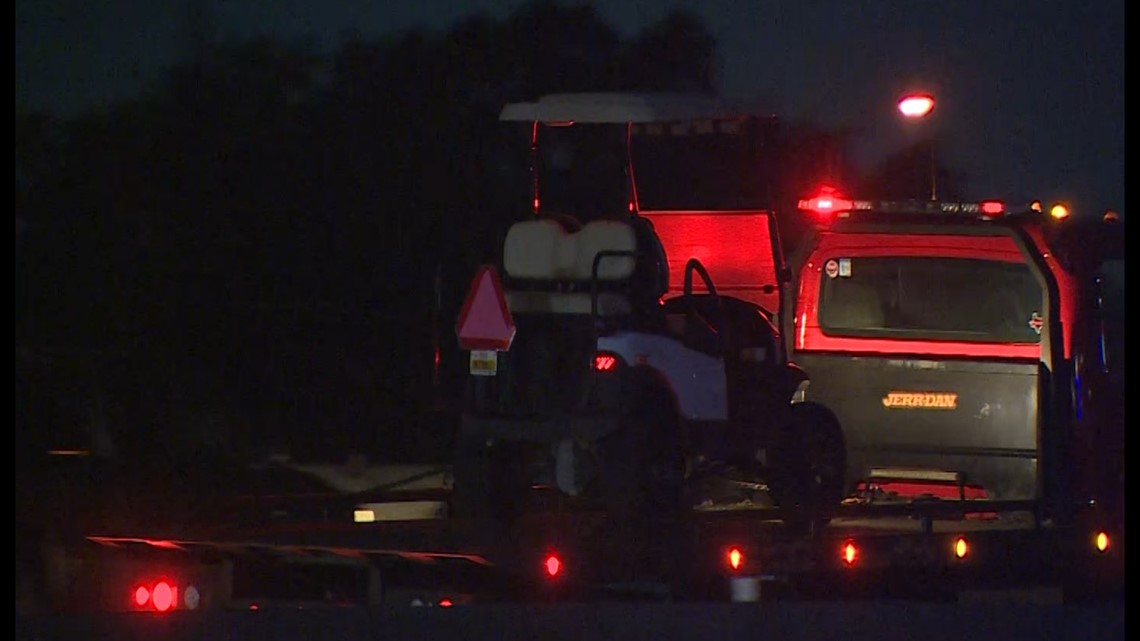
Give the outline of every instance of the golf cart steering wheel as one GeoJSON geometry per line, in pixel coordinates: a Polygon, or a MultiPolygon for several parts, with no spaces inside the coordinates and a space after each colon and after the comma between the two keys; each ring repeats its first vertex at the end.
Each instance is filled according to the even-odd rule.
{"type": "Polygon", "coordinates": [[[686,302],[686,307],[693,309],[694,305],[692,296],[693,274],[695,272],[700,276],[706,288],[711,296],[716,297],[717,292],[707,271],[697,258],[691,258],[686,262],[683,278],[683,295],[686,302]]]}
{"type": "Polygon", "coordinates": [[[722,347],[727,346],[727,330],[723,304],[707,271],[697,258],[690,258],[685,265],[683,280],[683,292],[682,296],[686,312],[686,324],[690,325],[696,322],[702,323],[713,329],[720,339],[722,347]],[[695,271],[703,282],[713,303],[716,318],[710,320],[715,322],[710,325],[709,320],[699,311],[693,292],[693,275],[695,271]]]}

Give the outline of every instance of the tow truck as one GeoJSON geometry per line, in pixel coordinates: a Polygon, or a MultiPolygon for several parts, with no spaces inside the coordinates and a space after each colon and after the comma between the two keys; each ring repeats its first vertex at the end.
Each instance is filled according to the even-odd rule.
{"type": "MultiPolygon", "coordinates": [[[[817,233],[802,247],[791,349],[815,376],[808,393],[840,414],[850,451],[849,485],[872,476],[891,481],[945,480],[944,491],[1026,500],[1059,493],[1060,469],[1055,468],[1068,430],[1070,365],[1076,294],[1073,276],[1045,246],[1041,216],[1033,210],[1006,212],[1004,203],[879,203],[852,200],[827,190],[799,205],[817,221],[817,233]]],[[[936,493],[940,485],[931,482],[926,489],[936,493]]]]}
{"type": "MultiPolygon", "coordinates": [[[[521,457],[493,455],[527,491],[508,487],[512,501],[525,495],[525,508],[504,520],[464,508],[462,482],[476,480],[469,470],[415,470],[377,486],[301,491],[286,495],[212,496],[170,506],[171,519],[156,519],[145,504],[118,510],[136,519],[89,519],[51,541],[44,554],[49,586],[42,598],[49,611],[90,610],[158,613],[210,609],[334,608],[355,605],[450,608],[489,602],[746,601],[894,598],[918,600],[1123,598],[1124,583],[1123,474],[1077,474],[1082,449],[1061,460],[1041,444],[1069,498],[1054,500],[1043,473],[1029,496],[995,494],[1004,485],[983,481],[986,494],[970,490],[974,475],[935,480],[956,486],[956,496],[928,492],[872,492],[859,484],[915,480],[872,477],[862,459],[830,469],[848,500],[781,503],[765,475],[735,475],[723,464],[705,479],[696,475],[701,456],[685,457],[689,499],[643,519],[614,519],[613,503],[574,496],[579,470],[558,467],[567,447],[553,441],[544,467],[520,468],[521,457]],[[1119,493],[1084,494],[1089,477],[1120,485],[1119,493]],[[1119,506],[1119,520],[1104,517],[1103,506],[1119,506]]],[[[570,330],[554,336],[576,346],[579,320],[603,318],[626,302],[609,287],[643,265],[630,224],[598,219],[569,234],[557,205],[560,198],[589,204],[608,183],[625,211],[650,221],[665,255],[650,253],[646,295],[708,304],[729,290],[756,330],[753,356],[782,372],[776,398],[784,410],[812,400],[831,417],[848,416],[829,363],[810,349],[806,312],[806,280],[828,278],[828,258],[817,268],[785,270],[771,211],[756,205],[765,162],[778,162],[778,153],[731,136],[771,124],[757,119],[706,119],[710,104],[675,97],[572,95],[526,103],[553,109],[548,121],[522,120],[530,143],[545,129],[552,139],[581,131],[586,106],[608,118],[598,137],[587,138],[583,183],[531,193],[534,209],[504,244],[505,279],[492,269],[479,270],[457,331],[474,348],[470,362],[475,393],[528,341],[523,310],[527,304],[574,310],[570,330]],[[588,275],[586,290],[513,289],[520,274],[557,268],[588,275]],[[594,143],[611,152],[618,179],[599,183],[601,166],[594,143]],[[671,108],[668,125],[635,115],[662,103],[671,108]],[[790,366],[789,354],[804,358],[810,379],[790,366]],[[596,258],[601,250],[616,252],[608,267],[596,258]],[[795,317],[784,311],[784,299],[795,300],[795,317]]],[[[1098,347],[1117,334],[1103,288],[1110,261],[1094,258],[1071,270],[1077,299],[1062,298],[1061,271],[1052,267],[1031,232],[1003,228],[1007,221],[958,221],[938,230],[968,227],[970,239],[999,240],[1030,270],[1041,292],[1041,338],[1015,343],[1008,368],[1039,382],[1030,388],[1039,403],[1048,392],[1049,424],[1111,434],[1112,389],[1108,382],[1117,371],[1098,347]],[[1079,404],[1060,392],[1063,371],[1079,372],[1100,401],[1079,404]]],[[[638,362],[638,353],[586,331],[584,379],[594,381],[638,362]]],[[[537,175],[563,170],[574,149],[532,144],[537,175]]],[[[751,439],[724,438],[744,456],[721,458],[744,467],[759,449],[751,439]]],[[[953,394],[954,390],[898,388],[872,398],[881,407],[891,391],[953,394]]],[[[707,405],[711,387],[694,392],[689,408],[707,405]]],[[[579,389],[550,389],[553,407],[579,389]]],[[[1120,448],[1082,441],[1095,452],[1124,453],[1120,448]]],[[[845,384],[861,387],[865,375],[854,369],[845,384]]],[[[936,459],[927,468],[972,470],[936,459]]],[[[496,448],[460,440],[484,454],[496,448]]],[[[924,424],[897,418],[891,428],[924,424]]],[[[667,341],[688,350],[685,335],[667,341]]],[[[828,338],[826,321],[812,339],[828,338]]],[[[928,406],[922,399],[896,404],[928,406]]]]}
{"type": "Polygon", "coordinates": [[[1068,210],[1054,206],[1047,215],[1038,201],[1012,206],[998,199],[972,203],[927,201],[881,202],[851,199],[829,186],[798,204],[816,229],[796,252],[796,310],[787,323],[788,349],[811,375],[804,394],[837,414],[848,448],[845,490],[852,502],[994,499],[1032,504],[1035,521],[1057,523],[1086,532],[1092,529],[1123,542],[1124,440],[1122,358],[1108,358],[1122,321],[1123,283],[1114,290],[1105,289],[1105,273],[1122,274],[1123,238],[1111,220],[1087,226],[1068,219],[1068,210]]]}
{"type": "MultiPolygon", "coordinates": [[[[998,200],[974,203],[857,201],[827,189],[799,204],[815,220],[816,233],[799,249],[796,312],[790,320],[789,349],[816,376],[807,395],[831,407],[841,418],[849,446],[848,489],[872,475],[887,480],[893,468],[915,472],[914,481],[941,479],[951,483],[919,485],[932,493],[1065,501],[1073,496],[1071,473],[1100,463],[1069,456],[1069,447],[1116,453],[1123,449],[1123,424],[1116,421],[1117,434],[1102,433],[1092,449],[1084,441],[1091,433],[1078,426],[1089,400],[1076,391],[1093,361],[1108,371],[1100,350],[1106,331],[1101,273],[1107,257],[1123,253],[1105,244],[1107,228],[1091,227],[1076,237],[1069,221],[1043,215],[1039,202],[1013,208],[998,200]]],[[[1124,400],[1120,386],[1099,385],[1094,407],[1102,412],[1124,400]]],[[[1084,489],[1094,495],[1111,488],[1084,489]]]]}

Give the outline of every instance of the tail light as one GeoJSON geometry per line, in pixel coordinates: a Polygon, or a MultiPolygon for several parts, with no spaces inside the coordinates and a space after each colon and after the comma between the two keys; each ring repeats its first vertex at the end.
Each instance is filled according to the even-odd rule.
{"type": "Polygon", "coordinates": [[[594,357],[593,366],[595,371],[600,372],[610,372],[616,370],[621,362],[619,357],[615,354],[607,352],[598,352],[594,357]]]}
{"type": "Polygon", "coordinates": [[[177,588],[170,585],[165,582],[159,582],[154,587],[151,594],[151,601],[155,609],[160,612],[168,611],[175,604],[177,597],[177,588]]]}
{"type": "Polygon", "coordinates": [[[196,586],[191,585],[182,589],[175,583],[164,580],[156,581],[158,582],[138,584],[131,592],[131,597],[136,609],[151,610],[159,612],[165,612],[177,609],[195,610],[200,606],[201,596],[196,586]]]}
{"type": "Polygon", "coordinates": [[[859,556],[859,550],[853,541],[848,541],[841,547],[841,556],[846,566],[854,566],[859,556]]]}

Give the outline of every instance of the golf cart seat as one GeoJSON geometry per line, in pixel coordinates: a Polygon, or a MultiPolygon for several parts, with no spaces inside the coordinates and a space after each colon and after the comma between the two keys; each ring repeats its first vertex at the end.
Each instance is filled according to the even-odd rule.
{"type": "Polygon", "coordinates": [[[590,314],[592,310],[592,288],[598,288],[597,310],[598,316],[621,316],[632,314],[632,303],[624,291],[635,273],[637,244],[633,227],[620,221],[602,220],[587,223],[576,231],[569,231],[556,219],[536,219],[516,223],[509,228],[504,243],[503,263],[506,278],[507,300],[511,313],[590,314]],[[595,274],[595,260],[599,253],[604,253],[597,261],[595,274]]]}

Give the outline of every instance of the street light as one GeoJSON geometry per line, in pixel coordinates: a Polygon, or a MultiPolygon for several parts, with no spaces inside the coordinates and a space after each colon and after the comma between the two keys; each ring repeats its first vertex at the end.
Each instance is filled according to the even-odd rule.
{"type": "Polygon", "coordinates": [[[898,103],[898,110],[905,118],[922,118],[929,114],[933,109],[935,103],[933,97],[927,94],[909,94],[902,97],[898,103]]]}
{"type": "MultiPolygon", "coordinates": [[[[897,104],[898,112],[906,119],[917,120],[927,117],[933,110],[935,103],[933,96],[925,93],[912,93],[901,96],[897,104]]],[[[937,201],[937,170],[935,158],[935,146],[932,138],[929,145],[930,151],[930,179],[931,191],[930,200],[937,201]]]]}

